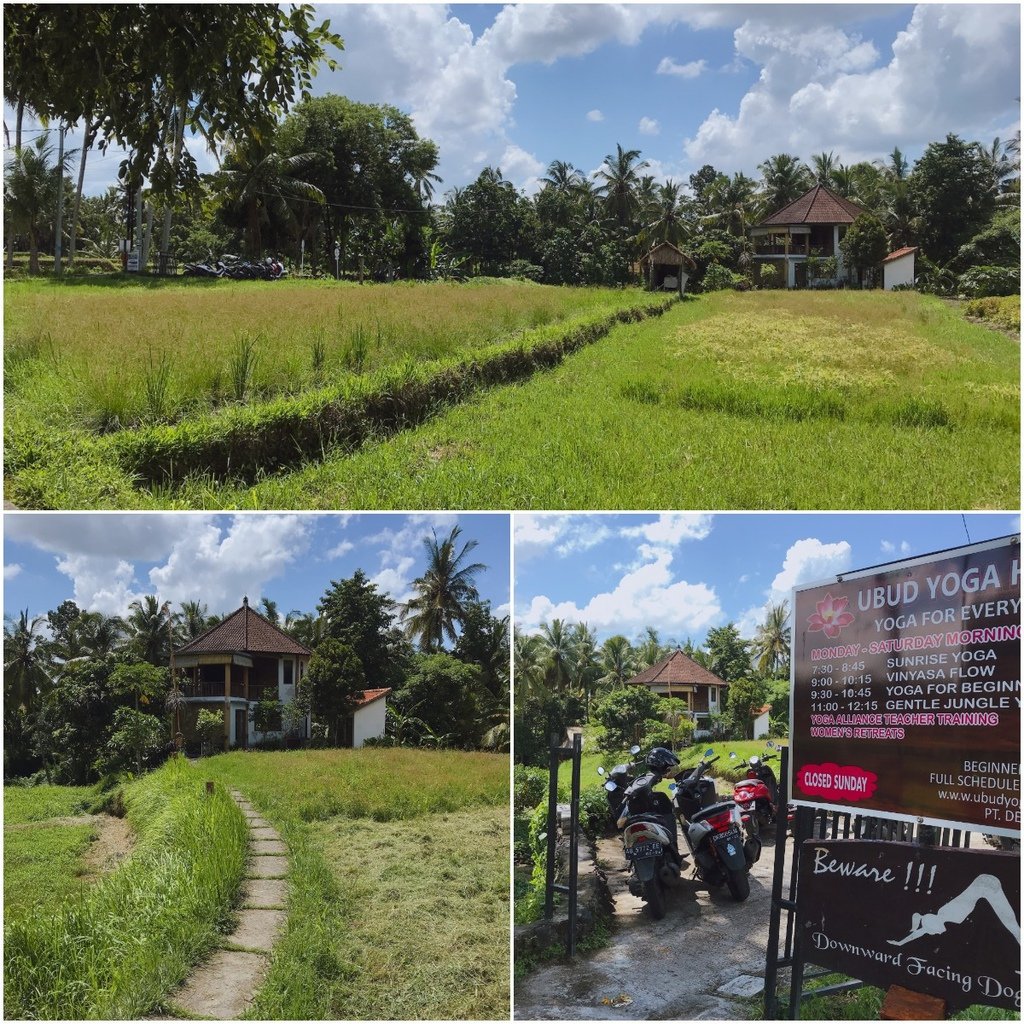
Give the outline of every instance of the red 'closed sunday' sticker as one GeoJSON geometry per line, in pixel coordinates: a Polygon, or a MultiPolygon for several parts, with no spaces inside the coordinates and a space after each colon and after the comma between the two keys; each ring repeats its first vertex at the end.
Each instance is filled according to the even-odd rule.
{"type": "Polygon", "coordinates": [[[826,763],[818,765],[812,764],[802,766],[797,772],[796,777],[797,788],[807,796],[818,796],[828,800],[857,801],[871,796],[877,788],[878,777],[876,773],[854,766],[840,766],[834,763],[826,763]]]}

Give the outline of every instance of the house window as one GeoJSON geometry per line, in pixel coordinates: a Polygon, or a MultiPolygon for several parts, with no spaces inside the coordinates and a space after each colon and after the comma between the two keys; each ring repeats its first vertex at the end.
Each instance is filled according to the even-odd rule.
{"type": "Polygon", "coordinates": [[[710,705],[717,705],[718,699],[718,692],[717,687],[712,687],[710,690],[710,705]]]}
{"type": "Polygon", "coordinates": [[[294,679],[294,663],[292,659],[285,659],[283,662],[283,686],[289,686],[293,685],[294,679]]]}

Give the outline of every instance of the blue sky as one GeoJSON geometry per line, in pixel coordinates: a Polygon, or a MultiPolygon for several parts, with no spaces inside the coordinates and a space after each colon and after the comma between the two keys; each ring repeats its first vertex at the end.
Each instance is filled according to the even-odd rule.
{"type": "MultiPolygon", "coordinates": [[[[683,180],[707,161],[724,171],[754,174],[759,161],[784,150],[809,160],[813,153],[833,150],[844,163],[883,157],[897,144],[912,160],[949,131],[988,143],[997,135],[1005,139],[1019,126],[1020,10],[1018,5],[529,4],[516,6],[484,5],[320,4],[316,9],[346,41],[338,70],[317,76],[314,93],[338,92],[365,102],[389,102],[411,113],[419,131],[440,144],[442,191],[471,181],[486,164],[498,165],[516,185],[532,192],[552,159],[564,159],[590,174],[617,145],[640,148],[656,177],[683,180]]],[[[100,191],[115,179],[120,152],[89,154],[88,190],[100,191]]],[[[213,169],[213,157],[192,145],[201,169],[213,169]]]]}
{"type": "Polygon", "coordinates": [[[51,514],[7,513],[4,517],[4,610],[9,617],[27,608],[31,615],[43,614],[69,598],[85,609],[123,615],[134,598],[152,592],[175,605],[190,599],[207,602],[210,612],[227,613],[240,606],[244,595],[255,605],[262,596],[276,601],[282,615],[293,609],[312,612],[332,580],[351,576],[359,568],[398,603],[410,596],[409,584],[426,566],[422,541],[434,528],[442,539],[456,523],[462,528],[461,541],[479,541],[470,558],[489,567],[478,578],[478,590],[501,615],[509,611],[509,523],[506,514],[349,515],[245,514],[51,514]]]}
{"type": "Polygon", "coordinates": [[[528,633],[554,618],[587,622],[602,640],[619,632],[635,640],[648,624],[657,629],[663,641],[702,643],[708,629],[732,621],[749,638],[762,620],[766,603],[788,599],[793,585],[827,579],[830,575],[966,544],[1020,532],[1020,516],[1003,513],[967,513],[965,526],[961,514],[776,514],[725,513],[716,515],[673,513],[667,514],[515,515],[515,622],[528,633]]]}

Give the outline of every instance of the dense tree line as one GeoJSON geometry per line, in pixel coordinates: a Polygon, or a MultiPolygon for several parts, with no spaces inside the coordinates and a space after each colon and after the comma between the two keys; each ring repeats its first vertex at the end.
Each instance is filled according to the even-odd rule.
{"type": "MultiPolygon", "coordinates": [[[[281,613],[273,599],[263,598],[259,612],[314,653],[294,709],[269,700],[255,707],[254,724],[258,733],[268,732],[271,720],[297,725],[308,710],[313,715],[314,739],[327,745],[339,743],[341,725],[364,688],[391,687],[385,743],[508,750],[509,646],[508,617],[496,618],[473,582],[485,566],[468,561],[476,542],[461,542],[458,526],[448,536],[426,538],[427,570],[412,583],[414,595],[400,607],[361,572],[331,583],[314,611],[281,613]]],[[[176,610],[150,594],[134,602],[125,618],[84,610],[67,600],[44,616],[30,617],[27,611],[6,619],[4,634],[4,773],[6,778],[38,774],[54,782],[81,783],[125,770],[140,772],[169,754],[174,713],[184,700],[170,673],[170,653],[220,622],[200,601],[183,602],[176,610]]],[[[212,735],[220,735],[221,722],[217,708],[212,735]]]]}
{"type": "Polygon", "coordinates": [[[788,602],[769,606],[752,642],[744,640],[733,623],[709,629],[703,644],[663,642],[655,629],[649,627],[634,641],[618,633],[598,645],[594,631],[584,623],[568,623],[558,618],[541,625],[538,633],[514,633],[516,760],[528,764],[546,765],[549,735],[563,735],[570,725],[586,724],[602,749],[618,754],[634,743],[680,748],[691,742],[696,722],[679,698],[660,698],[643,685],[626,685],[629,679],[669,657],[677,649],[730,684],[724,708],[708,717],[704,725],[715,733],[746,739],[752,725],[751,710],[770,702],[775,728],[784,731],[788,717],[790,631],[788,602]]]}
{"type": "Polygon", "coordinates": [[[327,22],[315,26],[311,5],[283,8],[254,4],[63,6],[16,4],[5,7],[4,97],[16,113],[12,153],[5,172],[5,226],[11,247],[29,251],[32,271],[39,270],[38,252],[54,250],[56,201],[63,181],[67,204],[65,253],[114,258],[129,219],[143,256],[169,251],[186,260],[226,251],[277,253],[315,273],[333,273],[335,246],[345,275],[376,278],[486,275],[526,277],[553,284],[619,284],[637,279],[636,260],[654,243],[669,240],[697,261],[692,287],[718,288],[751,281],[752,249],[746,229],[818,183],[863,206],[873,221],[874,246],[861,246],[857,259],[873,258],[879,247],[921,246],[926,287],[953,290],[968,272],[1011,286],[1019,264],[1019,136],[986,144],[952,135],[930,144],[912,168],[899,147],[880,159],[847,165],[833,151],[810,156],[776,153],[759,164],[757,178],[705,165],[684,181],[656,181],[640,151],[617,145],[591,177],[561,159],[553,159],[532,198],[521,192],[495,167],[485,167],[474,182],[447,190],[436,203],[438,146],[418,135],[408,115],[387,104],[362,104],[337,95],[310,97],[315,68],[344,47],[327,22]],[[101,198],[81,195],[88,153],[114,143],[130,150],[118,185],[101,198]],[[27,110],[46,122],[83,125],[85,144],[59,167],[53,137],[22,138],[22,119],[27,110]],[[216,152],[219,170],[201,176],[184,141],[186,131],[216,152]],[[77,186],[68,180],[77,159],[77,186]]]}

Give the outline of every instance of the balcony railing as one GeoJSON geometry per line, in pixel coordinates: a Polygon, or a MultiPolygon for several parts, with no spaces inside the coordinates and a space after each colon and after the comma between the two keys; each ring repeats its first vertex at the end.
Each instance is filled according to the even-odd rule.
{"type": "MultiPolygon", "coordinates": [[[[200,682],[196,684],[189,682],[182,686],[182,691],[187,698],[223,698],[225,693],[225,682],[200,682]]],[[[243,683],[233,681],[230,690],[230,696],[235,697],[245,697],[243,683]]]]}

